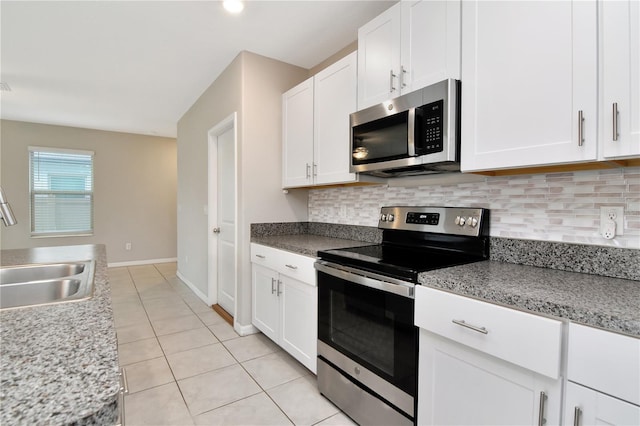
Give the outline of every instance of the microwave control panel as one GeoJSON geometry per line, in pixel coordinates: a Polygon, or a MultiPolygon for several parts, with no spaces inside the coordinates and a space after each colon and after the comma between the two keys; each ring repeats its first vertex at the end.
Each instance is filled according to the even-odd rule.
{"type": "Polygon", "coordinates": [[[416,109],[416,119],[421,121],[422,130],[419,134],[421,138],[420,149],[420,154],[426,154],[439,152],[443,151],[443,143],[444,101],[440,100],[422,106],[416,109]]]}

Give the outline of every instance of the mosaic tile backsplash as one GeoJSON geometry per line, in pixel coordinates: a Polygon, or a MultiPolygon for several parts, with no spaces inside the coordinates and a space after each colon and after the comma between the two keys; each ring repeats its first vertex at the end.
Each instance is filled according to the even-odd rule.
{"type": "Polygon", "coordinates": [[[490,232],[491,236],[531,240],[552,241],[640,249],[640,167],[607,170],[497,177],[487,177],[478,182],[407,187],[367,186],[318,189],[309,191],[309,221],[368,226],[377,226],[380,206],[401,205],[484,207],[491,209],[490,232]],[[624,206],[624,235],[618,235],[612,240],[606,240],[599,234],[601,206],[624,206]]]}

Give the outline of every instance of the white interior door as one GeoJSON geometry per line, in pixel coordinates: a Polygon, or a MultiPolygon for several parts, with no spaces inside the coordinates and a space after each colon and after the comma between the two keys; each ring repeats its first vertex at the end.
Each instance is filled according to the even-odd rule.
{"type": "Polygon", "coordinates": [[[236,177],[236,130],[234,114],[209,131],[209,139],[209,221],[210,240],[209,249],[209,295],[212,303],[216,303],[233,316],[235,312],[236,278],[236,247],[237,221],[236,196],[237,192],[236,177]]]}

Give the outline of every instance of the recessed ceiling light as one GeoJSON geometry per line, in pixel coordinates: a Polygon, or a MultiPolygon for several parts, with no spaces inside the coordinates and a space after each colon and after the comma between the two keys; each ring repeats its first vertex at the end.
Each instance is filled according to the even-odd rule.
{"type": "Polygon", "coordinates": [[[244,3],[240,0],[225,0],[223,3],[223,7],[230,13],[236,14],[241,12],[244,8],[244,3]]]}

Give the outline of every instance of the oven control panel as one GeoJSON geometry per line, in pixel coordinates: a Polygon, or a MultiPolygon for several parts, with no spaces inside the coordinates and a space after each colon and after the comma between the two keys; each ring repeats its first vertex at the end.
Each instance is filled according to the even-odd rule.
{"type": "Polygon", "coordinates": [[[398,206],[394,207],[382,207],[378,228],[383,229],[394,229],[457,235],[478,236],[483,232],[483,225],[488,216],[488,210],[479,208],[435,207],[419,207],[398,206]]]}

